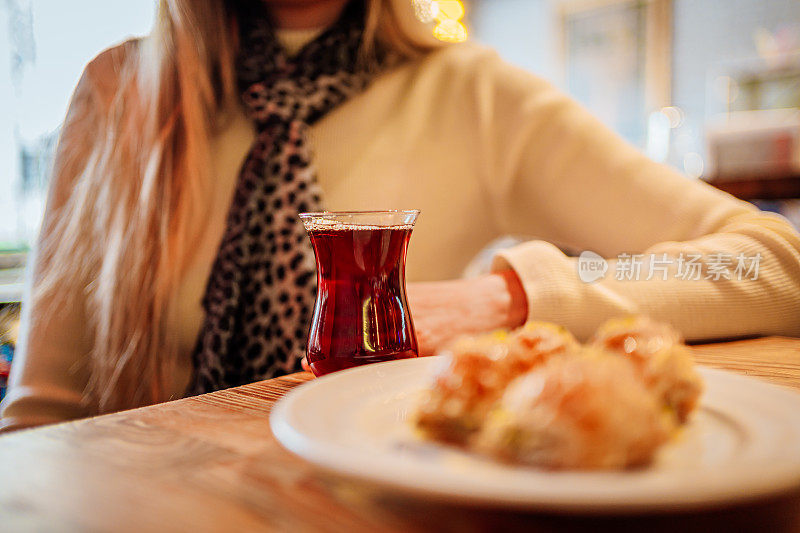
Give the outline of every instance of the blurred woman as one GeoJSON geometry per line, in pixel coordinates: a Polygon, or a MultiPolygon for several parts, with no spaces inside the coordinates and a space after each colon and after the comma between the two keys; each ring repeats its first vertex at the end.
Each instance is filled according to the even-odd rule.
{"type": "Polygon", "coordinates": [[[646,159],[546,82],[501,61],[495,53],[475,45],[434,46],[412,20],[410,0],[161,0],[156,24],[150,36],[106,50],[88,65],[74,95],[62,132],[9,394],[1,409],[6,429],[37,425],[143,405],[263,379],[298,369],[314,299],[313,255],[297,216],[300,211],[421,208],[408,259],[409,298],[422,354],[428,354],[457,335],[520,325],[528,318],[562,323],[581,339],[611,315],[643,313],[672,324],[691,340],[739,335],[800,333],[800,238],[787,222],[646,159]],[[582,283],[573,260],[559,249],[592,250],[606,257],[655,254],[672,265],[667,273],[636,281],[613,275],[619,263],[611,259],[607,276],[594,283],[582,283]],[[496,256],[490,273],[473,279],[458,279],[469,259],[496,237],[510,233],[533,238],[496,256]],[[758,276],[709,276],[711,262],[717,258],[758,258],[758,276]],[[697,280],[677,271],[689,256],[701,270],[697,280]]]}

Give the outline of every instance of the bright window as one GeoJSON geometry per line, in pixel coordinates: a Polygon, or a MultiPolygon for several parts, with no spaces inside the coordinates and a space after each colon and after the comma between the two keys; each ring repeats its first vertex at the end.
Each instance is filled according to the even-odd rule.
{"type": "Polygon", "coordinates": [[[152,23],[155,6],[154,0],[6,0],[0,3],[0,252],[27,248],[35,238],[41,217],[55,142],[72,92],[86,63],[100,51],[130,37],[147,33],[152,23]]]}

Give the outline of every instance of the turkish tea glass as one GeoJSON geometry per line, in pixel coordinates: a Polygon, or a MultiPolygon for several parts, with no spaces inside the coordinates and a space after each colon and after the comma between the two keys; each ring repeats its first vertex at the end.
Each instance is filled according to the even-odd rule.
{"type": "Polygon", "coordinates": [[[419,210],[397,211],[363,211],[304,213],[300,215],[312,244],[316,257],[318,289],[307,346],[307,360],[312,371],[317,376],[360,365],[418,356],[418,346],[406,296],[405,265],[408,242],[419,210]]]}

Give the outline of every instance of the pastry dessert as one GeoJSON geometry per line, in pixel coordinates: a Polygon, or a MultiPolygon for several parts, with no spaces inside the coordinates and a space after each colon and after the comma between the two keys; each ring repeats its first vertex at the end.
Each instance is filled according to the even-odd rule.
{"type": "Polygon", "coordinates": [[[417,412],[416,425],[427,437],[455,444],[465,444],[472,435],[479,430],[488,412],[501,396],[510,381],[552,358],[578,348],[578,343],[566,329],[550,324],[532,322],[511,333],[500,331],[487,335],[461,338],[439,354],[444,356],[441,364],[434,374],[430,388],[426,392],[417,412]]]}
{"type": "Polygon", "coordinates": [[[668,410],[673,413],[679,423],[684,423],[696,406],[702,391],[702,382],[695,369],[691,352],[683,343],[680,334],[668,324],[658,323],[643,317],[631,317],[608,321],[597,330],[589,345],[608,350],[623,356],[630,360],[635,366],[645,383],[668,410]]]}
{"type": "Polygon", "coordinates": [[[563,328],[548,323],[530,323],[514,331],[459,339],[445,350],[412,420],[425,438],[460,446],[506,461],[555,469],[620,469],[647,464],[680,424],[685,423],[698,402],[703,384],[695,369],[691,353],[673,328],[641,317],[609,321],[598,330],[588,345],[582,346],[563,328]]]}
{"type": "Polygon", "coordinates": [[[605,354],[581,354],[555,359],[512,382],[500,401],[490,413],[474,443],[476,450],[507,461],[556,469],[618,469],[642,465],[649,462],[657,450],[669,437],[672,426],[655,398],[645,387],[628,361],[605,354]]]}

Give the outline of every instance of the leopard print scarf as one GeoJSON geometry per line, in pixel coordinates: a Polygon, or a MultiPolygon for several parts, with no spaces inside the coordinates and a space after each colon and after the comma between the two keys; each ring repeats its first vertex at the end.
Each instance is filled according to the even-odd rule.
{"type": "Polygon", "coordinates": [[[242,167],[226,223],[226,228],[203,298],[205,317],[194,354],[195,374],[190,392],[197,394],[230,387],[298,370],[305,349],[316,290],[316,276],[314,255],[298,213],[322,210],[322,193],[317,183],[306,136],[308,127],[367,85],[378,67],[358,61],[364,21],[363,2],[354,1],[337,23],[290,59],[278,43],[264,14],[240,20],[241,48],[237,72],[246,114],[255,124],[256,138],[242,167]]]}

